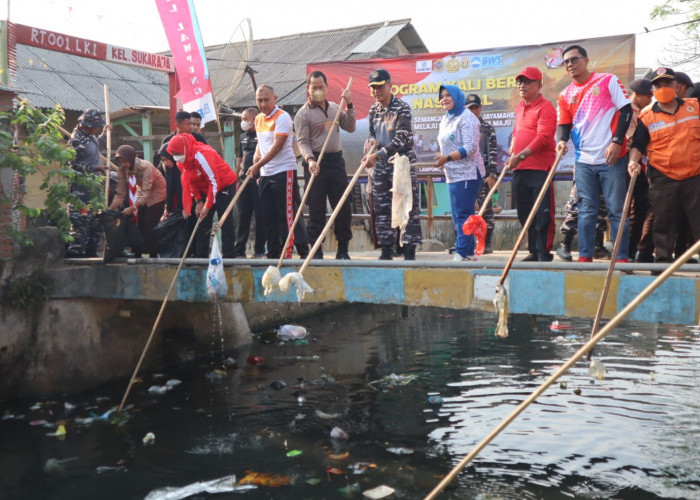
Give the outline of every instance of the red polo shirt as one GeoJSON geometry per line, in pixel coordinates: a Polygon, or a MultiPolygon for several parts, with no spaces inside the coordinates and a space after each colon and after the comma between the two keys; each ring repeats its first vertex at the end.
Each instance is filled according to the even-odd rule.
{"type": "Polygon", "coordinates": [[[515,113],[515,124],[513,130],[513,142],[512,152],[515,156],[528,147],[532,151],[532,155],[518,163],[516,170],[549,170],[555,160],[555,138],[557,114],[553,105],[540,94],[530,103],[522,101],[517,105],[515,113]]]}

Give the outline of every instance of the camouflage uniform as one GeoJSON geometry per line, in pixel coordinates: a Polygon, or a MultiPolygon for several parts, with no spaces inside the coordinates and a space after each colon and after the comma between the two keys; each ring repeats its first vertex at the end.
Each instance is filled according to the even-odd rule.
{"type": "MultiPolygon", "coordinates": [[[[497,177],[498,173],[497,166],[497,139],[494,127],[488,122],[479,117],[481,128],[481,133],[479,149],[483,159],[487,176],[497,177]]],[[[494,213],[492,200],[488,200],[488,203],[483,215],[488,230],[493,230],[494,226],[494,213]]],[[[475,209],[478,212],[482,206],[490,189],[488,184],[485,181],[481,186],[478,194],[475,209]]]]}
{"type": "MultiPolygon", "coordinates": [[[[409,105],[400,99],[392,95],[391,100],[385,109],[376,101],[369,110],[369,138],[377,140],[378,156],[374,169],[372,185],[372,196],[378,245],[383,247],[395,244],[397,235],[395,230],[391,228],[391,213],[393,173],[393,165],[387,161],[395,154],[399,153],[408,157],[411,163],[416,163],[416,156],[413,147],[412,116],[409,105]]],[[[413,203],[413,207],[409,215],[409,221],[403,237],[403,244],[408,245],[419,245],[422,241],[420,217],[419,188],[415,171],[412,167],[411,172],[413,203]]]]}
{"type": "MultiPolygon", "coordinates": [[[[577,234],[578,212],[578,198],[576,185],[572,184],[569,198],[565,206],[566,217],[560,228],[560,233],[566,238],[572,238],[577,234]]],[[[607,209],[601,192],[600,203],[596,226],[596,242],[602,241],[602,237],[607,228],[607,209]]]]}
{"type": "MultiPolygon", "coordinates": [[[[71,224],[70,234],[73,238],[67,249],[67,257],[90,257],[95,256],[101,232],[100,224],[92,211],[90,194],[85,186],[76,183],[70,185],[70,192],[81,200],[87,207],[75,210],[72,206],[68,207],[71,224]]],[[[72,168],[78,173],[86,176],[95,175],[100,161],[99,151],[106,141],[106,136],[101,136],[99,140],[94,136],[86,132],[82,127],[103,127],[105,122],[100,111],[95,109],[86,109],[79,119],[78,125],[74,130],[67,144],[74,149],[76,154],[71,163],[72,168]]]]}

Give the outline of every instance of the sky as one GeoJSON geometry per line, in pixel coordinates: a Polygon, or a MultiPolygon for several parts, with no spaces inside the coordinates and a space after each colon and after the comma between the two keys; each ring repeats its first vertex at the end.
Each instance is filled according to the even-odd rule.
{"type": "MultiPolygon", "coordinates": [[[[655,67],[672,55],[674,39],[680,36],[677,27],[644,34],[646,28],[650,30],[685,20],[677,17],[651,21],[649,13],[664,0],[638,0],[634,2],[614,0],[539,0],[535,2],[519,2],[512,0],[469,1],[434,4],[428,1],[354,0],[343,2],[296,2],[288,0],[243,1],[227,0],[193,0],[205,46],[227,42],[241,21],[247,17],[251,20],[254,39],[269,38],[297,33],[339,28],[409,18],[430,52],[475,50],[486,48],[536,44],[632,33],[638,34],[636,41],[636,67],[655,67]]],[[[169,50],[154,0],[0,0],[0,18],[7,19],[9,9],[10,20],[22,24],[116,45],[152,52],[169,50]]],[[[675,67],[689,73],[695,82],[700,80],[700,67],[675,67]]]]}

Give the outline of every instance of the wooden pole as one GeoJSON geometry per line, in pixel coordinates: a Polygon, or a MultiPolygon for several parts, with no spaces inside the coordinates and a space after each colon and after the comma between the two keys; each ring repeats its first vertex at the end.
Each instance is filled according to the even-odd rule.
{"type": "Polygon", "coordinates": [[[426,496],[424,500],[432,500],[448,485],[467,464],[471,462],[482,449],[486,446],[549,387],[599,342],[636,308],[639,304],[647,298],[696,253],[700,250],[700,239],[650,284],[608,323],[585,344],[565,363],[527,398],[490,433],[442,479],[438,485],[426,496]]]}
{"type": "Polygon", "coordinates": [[[131,389],[139,371],[146,354],[151,344],[167,303],[177,280],[180,271],[189,252],[202,218],[198,218],[185,250],[174,275],[169,288],[163,301],[155,322],[135,368],[130,379],[126,390],[117,411],[122,411],[131,389]]]}
{"type": "Polygon", "coordinates": [[[479,217],[483,217],[483,215],[489,202],[496,191],[500,185],[506,174],[509,168],[504,167],[501,173],[494,184],[494,185],[490,190],[486,196],[484,202],[480,208],[479,212],[476,215],[479,217]]]}
{"type": "MultiPolygon", "coordinates": [[[[106,159],[111,159],[111,123],[109,99],[109,89],[108,84],[104,84],[105,115],[107,128],[107,145],[106,143],[107,151],[106,159]]],[[[107,169],[105,173],[105,206],[109,206],[109,187],[110,183],[109,160],[106,164],[107,169]]]]}
{"type": "Polygon", "coordinates": [[[496,286],[501,286],[505,280],[508,273],[516,256],[520,246],[532,223],[542,201],[547,191],[553,178],[559,163],[564,154],[561,150],[557,155],[554,163],[548,174],[540,192],[521,231],[510,256],[496,286]]]}
{"type": "MultiPolygon", "coordinates": [[[[292,224],[288,230],[288,234],[282,249],[277,265],[277,269],[281,268],[286,252],[292,238],[296,226],[303,212],[303,207],[308,197],[315,178],[316,178],[317,174],[311,173],[308,185],[305,186],[304,193],[292,224]]],[[[320,168],[321,162],[325,154],[326,148],[332,135],[337,125],[339,128],[339,122],[342,110],[344,99],[343,97],[340,103],[333,122],[327,135],[319,155],[317,162],[320,168]]],[[[349,90],[353,80],[352,76],[349,80],[345,90],[349,90]]]]}
{"type": "MultiPolygon", "coordinates": [[[[616,259],[618,254],[622,239],[624,224],[628,217],[634,188],[639,171],[638,166],[631,177],[623,207],[623,210],[611,255],[610,263],[607,272],[603,289],[599,301],[596,313],[590,335],[592,337],[598,329],[610,287],[616,259]]],[[[590,350],[586,358],[590,360],[594,350],[590,350]]]]}
{"type": "Polygon", "coordinates": [[[216,226],[212,231],[211,236],[213,239],[216,235],[223,225],[224,222],[230,214],[234,207],[236,202],[240,197],[244,189],[248,183],[251,179],[251,176],[246,176],[245,180],[241,183],[236,192],[224,213],[219,220],[216,226]]]}

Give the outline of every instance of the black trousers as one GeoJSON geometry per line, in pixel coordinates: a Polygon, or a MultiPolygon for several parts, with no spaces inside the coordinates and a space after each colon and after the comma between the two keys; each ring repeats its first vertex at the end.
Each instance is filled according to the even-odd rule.
{"type": "Polygon", "coordinates": [[[700,238],[700,175],[682,180],[674,180],[648,165],[649,186],[649,196],[654,217],[653,232],[656,260],[660,262],[670,262],[672,259],[679,227],[679,213],[684,211],[690,225],[691,235],[691,244],[700,238]]]}
{"type": "MultiPolygon", "coordinates": [[[[300,203],[300,199],[295,169],[268,176],[260,176],[259,189],[261,208],[267,227],[267,258],[279,258],[290,227],[300,203]]],[[[299,252],[300,247],[309,246],[304,221],[302,217],[297,224],[294,233],[294,239],[293,243],[299,252]]]]}
{"type": "MultiPolygon", "coordinates": [[[[553,187],[551,183],[538,209],[535,217],[528,231],[528,249],[530,253],[537,255],[538,259],[549,255],[553,241],[554,232],[553,207],[554,200],[553,193],[553,187]]],[[[530,213],[549,172],[538,170],[515,170],[513,176],[513,187],[516,197],[516,206],[518,218],[521,224],[524,225],[530,213]]]]}
{"type": "MultiPolygon", "coordinates": [[[[630,230],[629,245],[629,257],[633,258],[638,250],[644,253],[652,254],[654,249],[652,233],[653,216],[651,212],[651,207],[648,194],[649,188],[649,183],[645,173],[640,173],[637,177],[633,192],[629,214],[629,226],[630,230]]],[[[628,173],[628,186],[630,178],[628,173]]]]}
{"type": "Polygon", "coordinates": [[[145,251],[152,257],[156,257],[158,253],[158,245],[153,232],[153,228],[159,223],[164,211],[165,201],[163,201],[150,206],[144,206],[138,209],[138,226],[144,241],[145,251]]]}
{"type": "Polygon", "coordinates": [[[236,228],[235,256],[246,256],[246,247],[250,231],[250,226],[253,214],[255,215],[255,235],[254,250],[255,254],[264,254],[265,250],[266,232],[266,224],[263,217],[259,192],[259,186],[255,180],[251,180],[245,187],[237,202],[238,216],[236,228]]]}
{"type": "MultiPolygon", "coordinates": [[[[200,224],[195,237],[195,257],[200,258],[208,258],[210,250],[209,246],[213,221],[215,211],[220,219],[235,195],[235,183],[221,189],[217,194],[214,204],[212,208],[204,219],[200,224]]],[[[234,258],[235,233],[235,229],[233,217],[230,214],[225,221],[221,229],[221,236],[222,246],[221,250],[223,258],[234,258]]]]}
{"type": "MultiPolygon", "coordinates": [[[[341,152],[335,153],[325,153],[320,167],[320,171],[313,183],[307,199],[309,210],[309,216],[307,230],[310,243],[314,244],[326,225],[326,199],[330,202],[332,210],[334,210],[348,185],[345,163],[341,152]]],[[[334,223],[334,233],[338,242],[347,242],[352,238],[351,223],[352,214],[350,196],[344,203],[334,223]]],[[[308,165],[304,162],[305,174],[308,183],[309,176],[308,165]]],[[[321,154],[314,152],[317,158],[321,154]]]]}

